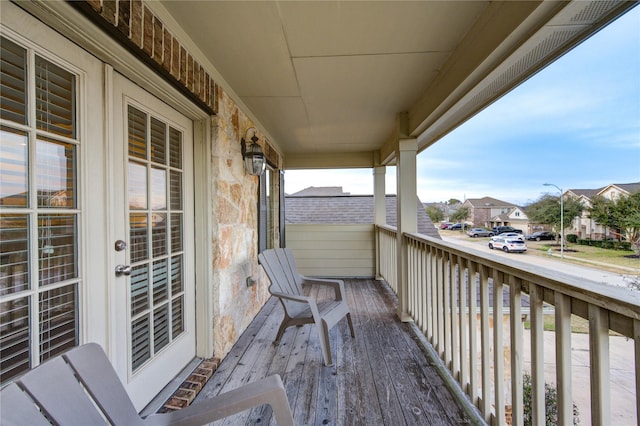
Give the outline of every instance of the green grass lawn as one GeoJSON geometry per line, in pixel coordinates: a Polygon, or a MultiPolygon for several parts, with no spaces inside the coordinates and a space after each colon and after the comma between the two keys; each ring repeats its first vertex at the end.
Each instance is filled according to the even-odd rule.
{"type": "MultiPolygon", "coordinates": [[[[632,251],[605,249],[591,246],[587,246],[575,244],[567,244],[565,247],[565,255],[572,258],[583,259],[590,261],[604,262],[613,266],[620,266],[630,268],[636,268],[640,271],[640,259],[636,258],[624,257],[636,254],[632,251]]],[[[527,242],[530,252],[539,255],[547,255],[548,248],[552,248],[554,254],[560,254],[560,249],[559,245],[553,245],[549,242],[527,242]]]]}

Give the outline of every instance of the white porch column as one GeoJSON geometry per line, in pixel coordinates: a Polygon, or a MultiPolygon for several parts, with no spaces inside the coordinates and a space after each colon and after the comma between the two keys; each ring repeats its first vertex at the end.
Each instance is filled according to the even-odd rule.
{"type": "MultiPolygon", "coordinates": [[[[386,189],[385,185],[386,171],[386,166],[378,166],[373,168],[374,186],[374,225],[382,225],[386,224],[386,189]]],[[[376,253],[375,257],[376,261],[376,279],[381,279],[380,269],[380,247],[379,234],[375,232],[376,238],[375,242],[376,246],[376,253]]]]}
{"type": "Polygon", "coordinates": [[[417,139],[412,138],[399,139],[396,156],[397,162],[397,271],[398,297],[399,302],[397,314],[401,321],[411,321],[408,311],[408,278],[407,261],[408,257],[406,248],[403,242],[403,233],[417,233],[417,175],[416,171],[417,139]]]}

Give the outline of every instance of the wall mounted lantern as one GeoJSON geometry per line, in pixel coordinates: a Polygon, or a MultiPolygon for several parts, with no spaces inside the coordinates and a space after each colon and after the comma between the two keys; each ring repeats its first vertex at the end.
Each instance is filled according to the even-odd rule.
{"type": "Polygon", "coordinates": [[[259,139],[257,136],[257,130],[253,127],[246,130],[245,136],[241,140],[241,148],[246,170],[248,174],[258,176],[262,175],[266,167],[266,159],[261,147],[256,143],[259,139]],[[251,142],[247,147],[247,137],[250,131],[253,131],[253,135],[250,140],[251,142]]]}

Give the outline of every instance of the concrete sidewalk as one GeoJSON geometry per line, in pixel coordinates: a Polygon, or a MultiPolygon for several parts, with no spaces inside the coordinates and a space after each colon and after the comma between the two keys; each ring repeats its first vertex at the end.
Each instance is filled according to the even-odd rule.
{"type": "MultiPolygon", "coordinates": [[[[622,426],[637,426],[636,411],[634,341],[625,337],[611,336],[609,340],[610,348],[611,417],[611,425],[622,426]]],[[[591,425],[590,398],[589,338],[588,334],[572,333],[572,373],[572,384],[573,400],[579,411],[580,425],[591,425]]],[[[545,381],[550,384],[556,384],[555,339],[555,333],[551,331],[544,331],[544,359],[545,381]]],[[[531,372],[530,330],[524,330],[523,366],[525,371],[531,372]]]]}

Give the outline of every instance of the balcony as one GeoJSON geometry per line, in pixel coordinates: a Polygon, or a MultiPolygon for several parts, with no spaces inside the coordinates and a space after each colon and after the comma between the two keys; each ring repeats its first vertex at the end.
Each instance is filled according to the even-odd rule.
{"type": "MultiPolygon", "coordinates": [[[[586,395],[590,404],[580,412],[581,424],[637,424],[640,407],[640,294],[580,279],[542,268],[533,268],[522,262],[482,253],[419,234],[404,234],[398,246],[396,228],[376,225],[373,232],[376,242],[371,261],[385,280],[347,279],[346,286],[356,328],[356,339],[350,338],[345,322],[330,332],[336,365],[324,368],[315,328],[288,329],[279,347],[271,345],[281,318],[281,307],[272,299],[263,308],[198,397],[202,399],[276,372],[282,375],[297,424],[456,424],[483,420],[490,424],[523,424],[523,403],[523,385],[523,371],[530,372],[532,385],[531,424],[544,424],[545,368],[547,384],[557,383],[559,424],[573,424],[573,404],[578,394],[586,395]],[[588,385],[575,389],[573,370],[585,367],[572,361],[572,316],[586,319],[589,330],[586,347],[573,349],[588,352],[588,385]],[[626,337],[629,365],[612,365],[615,358],[610,351],[610,332],[626,337]],[[550,314],[555,318],[555,341],[543,332],[543,316],[550,314]],[[620,378],[611,374],[611,367],[629,370],[626,390],[616,386],[620,378]],[[399,267],[403,268],[404,286],[397,281],[399,267]],[[530,329],[524,330],[523,317],[530,321],[530,329]],[[549,380],[549,366],[556,374],[549,380]],[[400,265],[398,258],[408,259],[400,265]],[[398,248],[404,252],[399,258],[398,248]]],[[[254,411],[234,420],[241,422],[267,421],[270,415],[267,411],[254,411]]]]}

